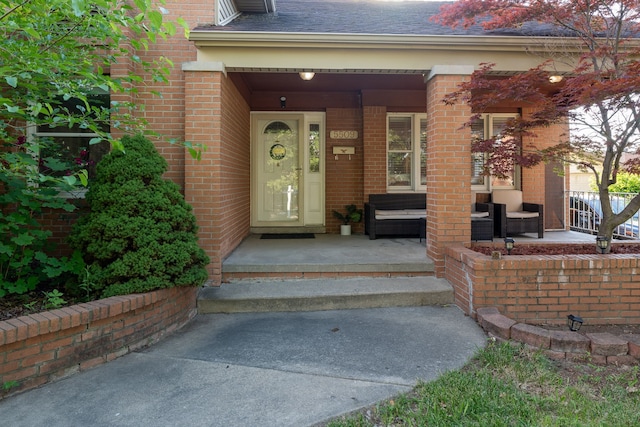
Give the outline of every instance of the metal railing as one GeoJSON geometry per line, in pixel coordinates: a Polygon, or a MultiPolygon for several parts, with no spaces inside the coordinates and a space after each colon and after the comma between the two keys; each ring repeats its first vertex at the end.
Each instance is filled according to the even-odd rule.
{"type": "MultiPolygon", "coordinates": [[[[598,228],[602,217],[602,210],[598,192],[571,191],[565,192],[569,202],[569,222],[571,230],[581,232],[597,235],[598,228]]],[[[640,215],[637,211],[629,220],[614,229],[613,237],[619,239],[640,239],[640,215]]],[[[635,194],[631,193],[610,193],[610,199],[614,212],[621,212],[635,194]]]]}

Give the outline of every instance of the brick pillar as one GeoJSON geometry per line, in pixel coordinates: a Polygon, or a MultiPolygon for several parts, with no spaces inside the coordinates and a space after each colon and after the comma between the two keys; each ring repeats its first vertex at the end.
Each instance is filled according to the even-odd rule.
{"type": "Polygon", "coordinates": [[[471,172],[471,134],[468,128],[462,128],[463,124],[468,121],[471,115],[471,111],[467,104],[445,105],[442,101],[447,94],[457,89],[458,84],[466,80],[473,70],[473,66],[434,66],[427,79],[427,117],[428,121],[427,154],[427,255],[434,261],[436,277],[444,277],[444,253],[446,246],[456,243],[466,243],[470,241],[471,233],[470,226],[471,190],[470,186],[471,172]]]}
{"type": "Polygon", "coordinates": [[[211,283],[220,284],[222,261],[220,251],[221,227],[218,220],[222,209],[219,195],[221,179],[220,172],[221,114],[221,81],[224,73],[220,66],[209,68],[198,65],[183,64],[185,75],[185,140],[195,144],[203,144],[207,147],[200,160],[195,160],[189,154],[185,158],[185,199],[193,208],[199,229],[199,245],[212,259],[208,267],[211,283]]]}
{"type": "Polygon", "coordinates": [[[368,201],[369,194],[383,194],[387,192],[386,182],[387,158],[387,153],[386,117],[387,111],[385,106],[364,106],[362,110],[363,120],[364,167],[364,196],[365,202],[368,201]]]}
{"type": "MultiPolygon", "coordinates": [[[[533,203],[545,204],[545,164],[542,163],[536,166],[528,168],[521,168],[521,188],[523,195],[525,201],[533,203]]],[[[557,131],[562,131],[561,127],[557,126],[548,127],[536,129],[536,136],[532,137],[528,136],[523,137],[523,149],[529,145],[534,145],[540,149],[549,147],[556,144],[560,139],[560,135],[557,131]]],[[[530,120],[531,108],[523,108],[522,115],[530,120]]]]}
{"type": "MultiPolygon", "coordinates": [[[[568,168],[565,168],[564,177],[560,177],[555,169],[559,165],[542,163],[536,166],[522,169],[521,189],[525,201],[544,205],[544,220],[546,229],[569,229],[567,212],[569,208],[568,203],[568,198],[565,198],[564,189],[570,189],[568,168]]],[[[523,141],[523,148],[531,145],[541,149],[548,148],[557,144],[566,138],[569,132],[569,123],[564,123],[536,129],[534,136],[524,136],[523,141]]],[[[521,111],[524,117],[529,119],[533,109],[524,107],[521,111]]]]}

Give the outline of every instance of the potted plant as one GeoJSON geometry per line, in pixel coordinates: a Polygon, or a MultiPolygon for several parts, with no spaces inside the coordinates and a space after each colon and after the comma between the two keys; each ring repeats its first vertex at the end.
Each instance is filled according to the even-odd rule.
{"type": "Polygon", "coordinates": [[[340,211],[333,210],[333,216],[338,219],[342,222],[341,229],[341,235],[351,235],[351,223],[356,223],[361,221],[363,213],[363,209],[358,209],[355,204],[345,205],[346,213],[338,212],[340,211]]]}

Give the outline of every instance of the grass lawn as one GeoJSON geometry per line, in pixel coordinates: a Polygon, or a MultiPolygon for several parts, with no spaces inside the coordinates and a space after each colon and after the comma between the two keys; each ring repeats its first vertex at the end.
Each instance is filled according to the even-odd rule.
{"type": "Polygon", "coordinates": [[[640,367],[597,366],[587,363],[583,364],[552,361],[539,352],[508,344],[492,343],[479,352],[463,369],[444,374],[436,381],[418,384],[412,392],[328,423],[328,427],[401,426],[625,426],[640,426],[640,367]]]}

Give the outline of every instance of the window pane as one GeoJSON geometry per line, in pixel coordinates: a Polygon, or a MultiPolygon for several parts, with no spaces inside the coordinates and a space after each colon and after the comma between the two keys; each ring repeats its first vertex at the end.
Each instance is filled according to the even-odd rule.
{"type": "MultiPolygon", "coordinates": [[[[483,175],[485,158],[483,153],[472,153],[471,166],[471,185],[484,185],[486,177],[483,175]]],[[[479,119],[473,123],[471,127],[472,139],[472,143],[484,139],[484,119],[479,119]]]]}
{"type": "MultiPolygon", "coordinates": [[[[492,135],[496,137],[496,144],[511,145],[514,151],[516,148],[512,137],[502,138],[500,136],[503,130],[512,117],[492,117],[492,135]]],[[[491,176],[491,183],[492,187],[506,187],[515,188],[515,163],[511,162],[510,166],[511,172],[508,173],[506,178],[502,179],[491,176]]]]}
{"type": "Polygon", "coordinates": [[[427,133],[427,119],[420,119],[420,185],[426,185],[427,180],[426,175],[426,169],[427,133]]]}
{"type": "Polygon", "coordinates": [[[57,137],[47,138],[50,142],[41,151],[40,155],[41,159],[54,159],[54,162],[64,163],[69,167],[61,170],[55,163],[42,163],[40,168],[43,173],[49,174],[55,176],[61,176],[68,175],[76,171],[83,169],[87,170],[90,178],[95,177],[95,172],[96,164],[110,151],[110,144],[105,141],[97,144],[89,145],[91,137],[71,136],[66,137],[57,137]]]}
{"type": "Polygon", "coordinates": [[[412,157],[411,153],[388,153],[388,185],[392,187],[406,187],[412,185],[412,176],[411,171],[412,157]]]}
{"type": "MultiPolygon", "coordinates": [[[[81,123],[75,123],[71,128],[67,124],[59,126],[40,125],[36,127],[36,138],[40,138],[42,142],[39,155],[40,159],[40,169],[42,173],[58,176],[68,175],[83,169],[87,170],[90,178],[95,177],[95,166],[110,149],[110,144],[106,142],[90,145],[90,140],[98,135],[81,123]]],[[[87,111],[85,104],[77,99],[64,100],[60,98],[58,104],[53,107],[78,117],[87,116],[104,120],[99,126],[100,130],[106,132],[110,130],[108,111],[110,104],[110,94],[97,90],[87,95],[91,110],[87,111]]]]}
{"type": "Polygon", "coordinates": [[[485,176],[483,175],[484,169],[484,155],[481,153],[472,153],[472,160],[471,183],[473,185],[485,185],[485,176]]]}
{"type": "Polygon", "coordinates": [[[319,124],[311,124],[309,127],[309,172],[320,172],[320,128],[319,124]]]}
{"type": "Polygon", "coordinates": [[[396,150],[409,151],[412,149],[412,140],[411,117],[393,117],[389,117],[389,125],[388,144],[389,150],[398,151],[396,150]]]}

